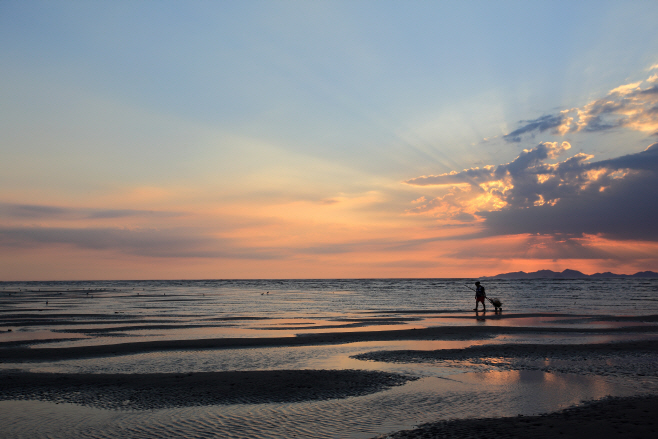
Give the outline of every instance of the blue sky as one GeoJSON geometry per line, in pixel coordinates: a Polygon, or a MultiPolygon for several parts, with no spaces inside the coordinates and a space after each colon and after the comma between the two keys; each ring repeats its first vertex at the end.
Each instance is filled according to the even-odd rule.
{"type": "MultiPolygon", "coordinates": [[[[618,102],[650,89],[658,58],[658,3],[651,1],[539,2],[246,1],[242,2],[178,1],[16,2],[0,1],[0,92],[2,96],[0,190],[0,252],[13,261],[0,278],[160,277],[171,275],[178,277],[346,277],[479,275],[534,267],[594,270],[620,266],[626,270],[656,268],[651,238],[622,243],[632,248],[623,261],[591,251],[587,257],[556,251],[548,255],[518,250],[538,240],[549,247],[560,241],[548,229],[505,231],[509,242],[527,242],[510,250],[492,237],[485,243],[491,256],[475,263],[457,260],[455,254],[468,253],[478,232],[490,237],[491,212],[514,213],[508,197],[478,204],[482,216],[462,206],[447,209],[444,197],[457,192],[446,185],[422,186],[407,183],[417,178],[509,163],[544,142],[569,142],[560,161],[577,154],[593,155],[590,163],[640,153],[657,140],[649,122],[557,133],[553,129],[527,130],[518,143],[504,137],[542,117],[577,113],[622,85],[639,83],[635,95],[620,95],[618,102]],[[134,241],[161,250],[175,236],[187,250],[162,254],[155,250],[139,252],[134,245],[100,245],[90,237],[102,232],[134,235],[134,241]],[[75,215],[21,217],[22,206],[82,212],[75,215]],[[134,212],[126,216],[90,218],[89,212],[134,212]],[[419,200],[438,200],[417,215],[419,200]]],[[[587,248],[613,245],[596,229],[568,230],[570,240],[588,235],[587,248]]],[[[653,100],[644,100],[641,111],[649,115],[653,100]]]]}

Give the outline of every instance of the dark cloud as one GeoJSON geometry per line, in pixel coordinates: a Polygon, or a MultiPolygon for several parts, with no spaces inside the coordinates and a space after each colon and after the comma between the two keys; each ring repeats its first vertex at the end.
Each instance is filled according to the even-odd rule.
{"type": "Polygon", "coordinates": [[[502,243],[498,240],[490,241],[480,239],[475,246],[477,251],[472,247],[465,247],[449,253],[445,256],[459,259],[468,258],[491,258],[493,254],[497,258],[516,258],[521,255],[525,258],[554,260],[563,259],[596,259],[619,260],[635,260],[641,252],[619,252],[613,253],[605,249],[589,245],[587,240],[579,239],[557,234],[559,235],[530,235],[509,243],[502,243]]]}
{"type": "Polygon", "coordinates": [[[548,130],[554,129],[563,124],[564,117],[561,113],[556,115],[545,115],[537,119],[533,120],[519,121],[523,124],[520,128],[502,137],[509,142],[521,142],[523,135],[528,133],[541,132],[548,130]]]}
{"type": "Polygon", "coordinates": [[[642,95],[658,95],[658,85],[656,85],[647,89],[642,90],[637,94],[642,95]]]}
{"type": "Polygon", "coordinates": [[[0,203],[0,215],[4,217],[25,218],[33,219],[38,218],[50,218],[66,216],[69,212],[69,209],[53,206],[33,205],[0,203]]]}
{"type": "Polygon", "coordinates": [[[624,127],[636,130],[650,132],[655,135],[658,124],[658,85],[649,84],[647,88],[641,88],[642,81],[637,83],[625,85],[613,90],[604,97],[591,102],[583,107],[562,111],[556,114],[548,115],[532,120],[520,121],[521,126],[502,138],[509,142],[521,142],[523,138],[547,131],[557,135],[580,131],[587,132],[599,132],[624,127]]]}
{"type": "Polygon", "coordinates": [[[169,217],[181,215],[181,213],[171,212],[141,210],[129,209],[106,209],[76,208],[42,205],[17,204],[13,203],[0,203],[0,217],[22,219],[42,220],[51,219],[73,220],[78,219],[107,219],[133,217],[169,217]]]}
{"type": "Polygon", "coordinates": [[[554,142],[545,142],[530,150],[524,150],[513,162],[495,167],[496,166],[487,166],[483,168],[473,168],[458,172],[454,172],[438,175],[419,177],[405,181],[405,183],[416,186],[439,185],[451,185],[467,183],[475,186],[487,182],[504,177],[507,174],[519,178],[525,173],[528,168],[536,167],[549,158],[555,158],[564,151],[570,148],[569,144],[565,142],[561,145],[554,142]]]}
{"type": "Polygon", "coordinates": [[[443,219],[470,220],[469,213],[484,218],[485,235],[538,234],[564,234],[569,236],[600,235],[613,239],[658,241],[658,229],[655,225],[658,211],[658,143],[652,144],[643,152],[591,163],[592,156],[578,154],[554,165],[545,163],[547,159],[553,158],[569,149],[568,143],[545,142],[530,150],[526,150],[510,163],[477,171],[477,178],[472,178],[471,170],[410,180],[408,184],[448,184],[456,182],[469,182],[472,189],[453,188],[452,192],[411,209],[411,213],[437,212],[443,219]],[[489,203],[488,208],[472,211],[479,198],[493,199],[499,203],[489,203]]]}
{"type": "Polygon", "coordinates": [[[514,187],[506,197],[510,207],[497,211],[477,212],[486,219],[485,225],[490,233],[497,234],[535,233],[600,234],[613,239],[632,239],[658,241],[658,228],[655,224],[658,215],[658,142],[641,152],[613,159],[590,163],[577,156],[548,169],[544,168],[548,179],[541,183],[536,179],[525,185],[531,178],[516,179],[514,187]],[[539,206],[531,205],[529,201],[543,199],[545,204],[539,206]]]}
{"type": "Polygon", "coordinates": [[[478,168],[472,168],[461,172],[454,172],[443,174],[436,176],[425,176],[419,177],[405,181],[408,184],[417,186],[442,185],[468,183],[472,183],[476,184],[482,182],[488,181],[492,175],[491,170],[493,168],[486,168],[482,169],[478,168]]]}
{"type": "Polygon", "coordinates": [[[553,205],[548,204],[523,208],[507,208],[497,211],[477,212],[486,219],[485,226],[489,234],[500,235],[526,233],[583,235],[587,234],[599,234],[612,239],[625,239],[658,241],[658,228],[656,224],[658,213],[658,146],[642,153],[621,158],[582,166],[582,171],[597,169],[606,171],[596,183],[584,188],[575,187],[563,188],[559,185],[552,188],[553,194],[546,196],[559,200],[553,205]],[[612,170],[630,169],[630,173],[622,178],[608,178],[612,170]]]}
{"type": "MultiPolygon", "coordinates": [[[[79,228],[47,227],[0,227],[0,248],[30,249],[61,246],[67,246],[80,249],[117,252],[122,254],[166,258],[225,258],[262,260],[290,258],[297,254],[315,255],[336,254],[344,254],[358,252],[387,252],[412,251],[434,242],[475,237],[481,234],[437,237],[394,241],[387,239],[374,239],[322,244],[296,248],[283,248],[249,247],[235,239],[217,238],[203,230],[181,228],[159,229],[79,228]]],[[[455,224],[455,229],[462,226],[455,224]]]]}
{"type": "MultiPolygon", "coordinates": [[[[296,252],[315,255],[320,254],[344,254],[358,252],[371,252],[375,253],[390,252],[396,253],[400,252],[415,251],[432,243],[450,241],[480,238],[483,236],[480,232],[473,232],[444,236],[399,240],[392,240],[387,238],[360,240],[333,244],[323,244],[296,249],[296,252]]],[[[441,228],[450,228],[459,229],[465,227],[463,224],[454,224],[441,228]]]]}
{"type": "MultiPolygon", "coordinates": [[[[545,142],[530,150],[524,150],[515,160],[510,163],[497,166],[488,166],[483,169],[478,168],[434,176],[425,176],[405,181],[411,185],[443,185],[467,183],[471,185],[470,193],[488,193],[514,207],[530,206],[543,200],[550,202],[556,198],[565,190],[569,190],[572,186],[562,184],[562,178],[572,177],[568,171],[589,156],[578,155],[560,164],[555,168],[551,165],[544,165],[543,162],[550,158],[554,158],[571,147],[568,143],[545,142]],[[498,185],[484,191],[482,184],[496,182],[498,185]],[[549,195],[552,188],[554,193],[549,195]]],[[[440,207],[458,206],[464,202],[459,190],[455,189],[452,193],[441,198],[432,200],[411,210],[417,212],[426,211],[440,207]]],[[[457,214],[454,210],[450,218],[457,219],[457,214]]],[[[463,218],[463,212],[458,213],[463,218]]]]}
{"type": "Polygon", "coordinates": [[[156,257],[176,257],[187,258],[192,257],[205,258],[209,257],[213,258],[220,257],[244,259],[271,259],[283,257],[283,255],[264,248],[245,248],[240,246],[234,240],[215,238],[196,230],[182,229],[130,229],[108,228],[67,228],[45,227],[2,227],[0,231],[0,247],[32,248],[56,245],[66,245],[83,249],[116,251],[127,254],[156,257]]]}
{"type": "Polygon", "coordinates": [[[658,172],[658,142],[648,146],[644,151],[639,153],[626,155],[616,158],[596,162],[589,165],[592,168],[596,168],[629,169],[646,171],[655,173],[658,172]]]}

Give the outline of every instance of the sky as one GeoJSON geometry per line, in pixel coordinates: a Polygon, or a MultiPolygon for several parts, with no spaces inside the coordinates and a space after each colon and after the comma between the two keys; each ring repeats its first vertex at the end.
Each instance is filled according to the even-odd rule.
{"type": "Polygon", "coordinates": [[[543,269],[627,273],[658,269],[658,43],[658,2],[652,1],[334,1],[1,1],[0,11],[0,281],[22,280],[474,277],[543,269]]]}

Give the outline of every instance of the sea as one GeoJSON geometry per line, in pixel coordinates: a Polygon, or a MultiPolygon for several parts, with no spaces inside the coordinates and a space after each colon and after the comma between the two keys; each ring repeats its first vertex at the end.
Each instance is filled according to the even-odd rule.
{"type": "MultiPolygon", "coordinates": [[[[328,280],[204,280],[8,282],[0,282],[0,293],[4,312],[31,312],[56,313],[66,310],[72,313],[134,313],[158,318],[179,317],[199,318],[222,316],[246,316],[273,318],[306,318],[342,316],[353,313],[415,310],[449,312],[470,310],[473,302],[474,279],[332,279],[328,280]]],[[[570,280],[548,279],[483,281],[488,297],[500,298],[506,311],[633,315],[653,314],[658,308],[658,279],[621,279],[582,279],[570,280]]]]}
{"type": "Polygon", "coordinates": [[[620,333],[619,328],[636,325],[655,326],[655,319],[641,320],[658,314],[658,279],[617,278],[613,279],[578,279],[482,280],[488,296],[502,301],[502,311],[496,314],[489,303],[487,314],[474,314],[474,279],[359,279],[84,281],[28,282],[0,282],[0,350],[27,346],[33,349],[119,344],[128,342],[230,338],[299,337],[306,334],[429,328],[439,326],[516,326],[546,328],[572,328],[575,332],[511,334],[472,340],[369,341],[337,344],[167,351],[41,362],[0,362],[0,371],[91,373],[179,373],[240,370],[339,369],[381,370],[418,376],[422,379],[374,394],[333,400],[286,403],[241,404],[143,411],[113,410],[42,401],[0,401],[4,437],[100,437],[355,438],[367,438],[437,420],[475,417],[531,415],[557,410],[591,399],[658,392],[655,376],[640,380],[613,374],[553,373],[540,370],[517,370],[480,364],[388,363],[353,359],[353,355],[370,351],[407,349],[432,350],[494,343],[597,343],[654,338],[655,331],[620,333]],[[603,333],[578,333],[578,329],[599,328],[603,333]]]}

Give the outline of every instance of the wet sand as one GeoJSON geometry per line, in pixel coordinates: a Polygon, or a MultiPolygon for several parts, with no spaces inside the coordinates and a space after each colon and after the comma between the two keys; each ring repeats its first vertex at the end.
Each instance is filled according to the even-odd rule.
{"type": "Polygon", "coordinates": [[[0,374],[0,400],[36,400],[60,403],[70,403],[97,408],[147,410],[167,408],[235,404],[250,404],[313,401],[365,395],[403,384],[417,377],[374,371],[340,370],[277,370],[273,371],[241,371],[174,374],[71,374],[11,372],[0,374]]]}
{"type": "Polygon", "coordinates": [[[658,396],[640,396],[625,398],[609,398],[545,415],[444,421],[422,425],[415,429],[378,436],[377,439],[433,439],[444,438],[465,439],[478,438],[482,439],[491,438],[509,439],[542,438],[584,439],[590,438],[605,439],[621,438],[628,439],[634,438],[643,439],[658,436],[658,396]]]}
{"type": "MultiPolygon", "coordinates": [[[[410,329],[309,333],[289,336],[160,340],[71,347],[31,347],[29,343],[12,342],[0,346],[0,363],[6,363],[17,369],[0,371],[0,400],[35,400],[59,403],[67,403],[112,410],[142,410],[236,404],[284,403],[336,399],[367,395],[417,380],[413,375],[368,370],[266,370],[186,373],[96,374],[31,373],[20,369],[34,363],[136,354],[148,352],[326,345],[334,345],[357,342],[421,340],[484,340],[507,335],[535,337],[540,336],[576,337],[627,334],[629,341],[586,344],[497,343],[459,349],[378,351],[361,353],[351,358],[386,363],[435,363],[447,366],[463,367],[465,363],[491,366],[501,370],[536,370],[584,375],[610,375],[637,378],[658,378],[658,328],[655,315],[640,317],[607,317],[607,321],[620,322],[618,327],[478,325],[444,326],[410,329]],[[638,322],[650,323],[643,325],[629,325],[638,322]]],[[[654,437],[658,402],[657,395],[629,398],[611,398],[543,416],[443,421],[383,436],[398,439],[416,438],[555,437],[577,438],[654,437]]],[[[489,322],[519,319],[524,317],[491,315],[489,322]]],[[[472,417],[485,417],[486,413],[473,413],[472,417]]],[[[563,316],[577,320],[579,316],[563,316]]]]}
{"type": "MultiPolygon", "coordinates": [[[[656,437],[658,428],[658,395],[621,398],[607,398],[557,412],[538,416],[525,416],[498,418],[486,418],[486,413],[473,413],[474,419],[443,421],[424,424],[413,430],[406,430],[378,437],[378,439],[481,438],[571,438],[575,439],[592,438],[604,439],[613,438],[641,438],[656,437]]],[[[449,365],[453,362],[469,361],[475,364],[495,365],[499,370],[521,370],[525,369],[586,375],[609,375],[635,377],[658,377],[658,340],[645,340],[616,343],[584,344],[506,344],[474,346],[463,349],[448,349],[429,351],[384,351],[364,353],[353,357],[357,359],[397,363],[434,362],[449,365]]]]}

